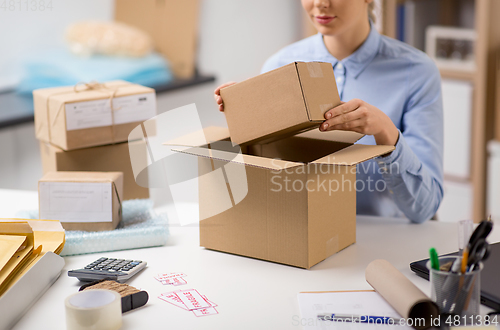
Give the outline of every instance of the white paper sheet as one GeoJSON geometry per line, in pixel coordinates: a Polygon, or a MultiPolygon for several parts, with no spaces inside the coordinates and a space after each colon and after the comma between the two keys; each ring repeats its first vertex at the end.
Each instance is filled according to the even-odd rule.
{"type": "Polygon", "coordinates": [[[301,317],[293,320],[293,321],[305,329],[325,329],[348,330],[366,330],[370,329],[391,330],[408,330],[413,328],[406,326],[373,324],[342,322],[323,321],[316,319],[319,314],[342,314],[358,316],[384,316],[398,318],[402,318],[379,294],[374,291],[353,291],[351,292],[325,292],[303,293],[298,293],[298,299],[301,317]]]}
{"type": "MultiPolygon", "coordinates": [[[[68,131],[95,127],[109,126],[113,124],[110,103],[110,98],[98,100],[71,103],[65,104],[66,118],[66,128],[68,131]]],[[[138,94],[113,98],[114,118],[115,125],[136,122],[142,122],[156,116],[156,102],[155,93],[138,94]]]]}
{"type": "Polygon", "coordinates": [[[40,182],[39,186],[40,206],[40,219],[60,220],[62,222],[112,222],[112,183],[108,182],[104,183],[84,182],[86,183],[68,182],[40,182]]]}

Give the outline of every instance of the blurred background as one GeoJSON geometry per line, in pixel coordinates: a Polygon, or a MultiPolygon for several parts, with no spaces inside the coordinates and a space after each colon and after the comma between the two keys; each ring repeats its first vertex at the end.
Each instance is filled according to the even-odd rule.
{"type": "MultiPolygon", "coordinates": [[[[42,174],[39,143],[35,137],[31,91],[35,88],[72,85],[81,81],[123,79],[157,89],[158,114],[193,102],[205,124],[226,126],[224,117],[214,106],[213,91],[216,86],[226,81],[239,81],[258,74],[265,60],[284,46],[317,32],[304,14],[299,0],[84,0],[14,0],[0,0],[0,189],[37,190],[37,183],[42,174]],[[127,25],[110,26],[113,21],[127,25]],[[97,48],[102,55],[93,55],[97,48]]],[[[441,72],[445,115],[445,197],[436,218],[440,221],[453,221],[484,218],[488,213],[500,219],[500,99],[497,95],[500,88],[500,23],[494,14],[500,12],[500,0],[376,0],[376,28],[382,33],[419,48],[435,60],[441,72]]],[[[157,206],[165,201],[159,193],[151,192],[157,206]]]]}

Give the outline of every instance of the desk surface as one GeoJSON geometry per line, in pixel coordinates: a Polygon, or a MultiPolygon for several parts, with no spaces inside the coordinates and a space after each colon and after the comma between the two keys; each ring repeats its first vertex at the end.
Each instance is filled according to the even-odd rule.
{"type": "MultiPolygon", "coordinates": [[[[441,253],[454,252],[457,247],[457,233],[456,224],[430,221],[420,225],[411,224],[405,219],[396,219],[359,216],[357,220],[357,243],[307,270],[199,248],[198,227],[194,226],[186,227],[172,226],[168,244],[164,247],[67,257],[63,273],[58,280],[17,324],[14,329],[65,329],[64,299],[78,290],[80,283],[66,275],[67,270],[78,268],[102,256],[143,260],[148,262],[148,267],[128,283],[149,293],[150,299],[146,306],[123,315],[123,329],[261,329],[302,329],[297,323],[300,317],[296,294],[303,291],[349,290],[371,289],[364,277],[364,271],[369,262],[382,257],[390,262],[426,293],[429,293],[429,283],[412,273],[409,268],[410,262],[427,257],[429,247],[433,246],[441,253]],[[157,298],[161,293],[187,288],[195,288],[218,305],[219,315],[196,318],[191,312],[184,311],[157,298]],[[185,272],[188,284],[183,286],[164,286],[152,277],[159,272],[185,272]]],[[[24,208],[33,208],[37,205],[25,205],[33,202],[36,192],[26,193],[24,208]]],[[[500,241],[500,230],[497,225],[491,236],[490,242],[500,241]]],[[[21,197],[0,189],[0,198],[12,195],[12,200],[21,197]]],[[[0,217],[11,216],[14,205],[6,215],[0,209],[0,217]]]]}

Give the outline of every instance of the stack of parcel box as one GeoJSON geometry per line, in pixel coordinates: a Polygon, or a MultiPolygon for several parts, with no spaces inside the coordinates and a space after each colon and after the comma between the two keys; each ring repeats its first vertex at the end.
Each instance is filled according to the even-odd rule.
{"type": "MultiPolygon", "coordinates": [[[[149,189],[136,184],[128,149],[134,149],[134,157],[143,157],[142,163],[147,159],[145,141],[139,140],[128,142],[130,132],[139,125],[156,115],[156,99],[154,89],[122,81],[113,81],[102,84],[97,83],[74,86],[40,89],[33,92],[34,100],[36,136],[40,143],[43,172],[66,171],[123,172],[123,200],[142,198],[149,198],[149,189]]],[[[152,132],[149,126],[147,132],[152,132]]]]}

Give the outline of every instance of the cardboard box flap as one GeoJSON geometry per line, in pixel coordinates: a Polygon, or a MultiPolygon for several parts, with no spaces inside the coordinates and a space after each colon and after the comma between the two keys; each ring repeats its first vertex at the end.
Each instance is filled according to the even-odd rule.
{"type": "Polygon", "coordinates": [[[314,161],[311,163],[325,164],[340,165],[344,165],[348,166],[357,164],[370,159],[390,152],[396,148],[394,146],[376,145],[366,145],[356,144],[345,148],[339,151],[314,161]]]}
{"type": "Polygon", "coordinates": [[[366,135],[352,131],[335,130],[331,131],[323,132],[316,128],[316,129],[304,132],[296,135],[296,137],[307,138],[321,140],[325,140],[329,141],[346,143],[353,144],[366,135]]]}
{"type": "Polygon", "coordinates": [[[228,128],[222,127],[211,126],[202,130],[191,133],[162,143],[163,145],[174,146],[172,145],[180,146],[193,147],[197,147],[202,146],[215,141],[220,141],[229,138],[229,132],[228,128]]]}
{"type": "Polygon", "coordinates": [[[333,108],[341,104],[340,96],[339,96],[334,74],[332,65],[330,63],[318,62],[296,62],[296,66],[300,79],[301,86],[308,116],[310,121],[316,122],[324,120],[324,113],[328,110],[333,108]]]}
{"type": "Polygon", "coordinates": [[[189,154],[201,157],[215,159],[223,161],[232,162],[250,166],[268,169],[279,170],[290,168],[303,165],[303,163],[279,160],[277,159],[271,159],[238,153],[238,154],[230,152],[204,148],[195,147],[186,149],[176,148],[172,148],[173,151],[189,154]]]}

